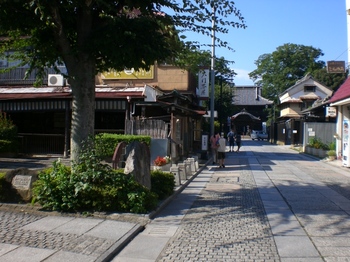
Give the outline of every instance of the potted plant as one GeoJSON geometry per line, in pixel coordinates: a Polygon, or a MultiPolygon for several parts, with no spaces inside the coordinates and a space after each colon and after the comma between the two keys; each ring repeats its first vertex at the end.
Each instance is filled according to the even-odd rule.
{"type": "Polygon", "coordinates": [[[327,151],[328,158],[331,160],[334,160],[336,157],[336,151],[334,150],[331,150],[327,151]]]}
{"type": "Polygon", "coordinates": [[[325,158],[327,155],[328,150],[330,150],[329,145],[324,143],[323,144],[322,142],[321,147],[318,152],[318,156],[321,158],[325,158]]]}
{"type": "Polygon", "coordinates": [[[153,169],[165,171],[169,171],[170,169],[171,164],[170,161],[171,160],[169,156],[161,157],[159,156],[154,160],[155,168],[153,169]]]}

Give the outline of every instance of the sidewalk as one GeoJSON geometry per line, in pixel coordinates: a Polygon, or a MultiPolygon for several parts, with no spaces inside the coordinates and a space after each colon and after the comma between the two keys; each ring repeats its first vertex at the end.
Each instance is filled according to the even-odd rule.
{"type": "MultiPolygon", "coordinates": [[[[41,261],[58,262],[105,262],[109,261],[128,243],[138,234],[144,230],[145,226],[157,212],[156,211],[148,215],[128,214],[121,214],[117,213],[113,214],[96,213],[91,217],[86,217],[76,214],[70,214],[55,212],[47,212],[39,211],[37,206],[0,203],[0,262],[37,262],[41,261]]],[[[0,170],[5,171],[12,169],[24,167],[31,169],[41,169],[50,166],[58,158],[51,158],[41,157],[39,158],[26,158],[22,159],[0,158],[0,170]]],[[[174,197],[193,180],[189,179],[177,188],[173,196],[174,197]]],[[[159,207],[160,209],[167,205],[170,198],[159,207]]],[[[67,165],[69,161],[68,159],[62,159],[67,165]]]]}

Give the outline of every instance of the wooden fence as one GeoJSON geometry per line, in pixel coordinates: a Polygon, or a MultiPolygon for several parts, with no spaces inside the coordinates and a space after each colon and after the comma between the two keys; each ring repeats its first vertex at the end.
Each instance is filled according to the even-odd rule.
{"type": "Polygon", "coordinates": [[[150,136],[155,139],[166,139],[170,130],[169,124],[161,120],[126,120],[125,125],[125,134],[140,135],[146,135],[150,136]]]}

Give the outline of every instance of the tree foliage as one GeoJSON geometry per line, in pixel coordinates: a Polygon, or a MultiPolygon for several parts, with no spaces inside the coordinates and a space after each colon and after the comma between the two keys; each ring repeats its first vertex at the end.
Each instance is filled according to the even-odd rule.
{"type": "Polygon", "coordinates": [[[324,55],[320,49],[309,46],[293,44],[288,43],[278,47],[275,51],[270,54],[262,54],[255,62],[257,69],[249,73],[250,78],[255,82],[255,84],[262,87],[262,94],[266,98],[276,102],[278,94],[284,91],[288,88],[294,85],[297,81],[308,73],[312,73],[325,67],[325,62],[318,59],[324,55]]]}
{"type": "Polygon", "coordinates": [[[347,72],[345,73],[328,73],[326,68],[321,68],[323,69],[315,70],[312,74],[312,76],[319,82],[325,85],[335,91],[339,88],[342,83],[346,80],[347,76],[347,72]]]}
{"type": "MultiPolygon", "coordinates": [[[[102,0],[0,0],[0,37],[0,54],[9,50],[17,51],[12,53],[7,53],[7,59],[20,60],[22,65],[29,65],[28,73],[35,69],[39,70],[38,79],[43,78],[46,67],[54,67],[59,64],[65,64],[73,95],[72,108],[71,139],[71,160],[77,159],[81,146],[81,142],[87,139],[94,131],[95,74],[102,72],[110,69],[121,70],[125,68],[147,68],[156,61],[163,61],[175,58],[183,51],[185,46],[181,41],[179,35],[187,30],[211,36],[212,27],[210,21],[214,18],[213,13],[214,9],[216,24],[214,31],[220,33],[227,33],[230,27],[245,27],[243,18],[233,1],[149,0],[126,0],[122,1],[102,0]],[[237,21],[231,17],[236,16],[237,21]]],[[[227,43],[217,38],[217,46],[229,47],[227,43]]],[[[201,43],[193,43],[186,46],[197,46],[201,43]]]]}

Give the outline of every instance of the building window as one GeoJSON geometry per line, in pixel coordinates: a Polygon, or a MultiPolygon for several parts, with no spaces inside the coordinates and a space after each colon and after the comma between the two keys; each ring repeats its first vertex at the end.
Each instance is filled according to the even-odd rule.
{"type": "Polygon", "coordinates": [[[316,86],[312,85],[307,85],[305,86],[304,87],[304,92],[315,92],[316,90],[316,86]]]}
{"type": "Polygon", "coordinates": [[[300,108],[302,109],[300,110],[304,110],[310,108],[311,108],[314,102],[315,101],[309,100],[307,101],[303,101],[303,103],[302,103],[300,108]]]}

